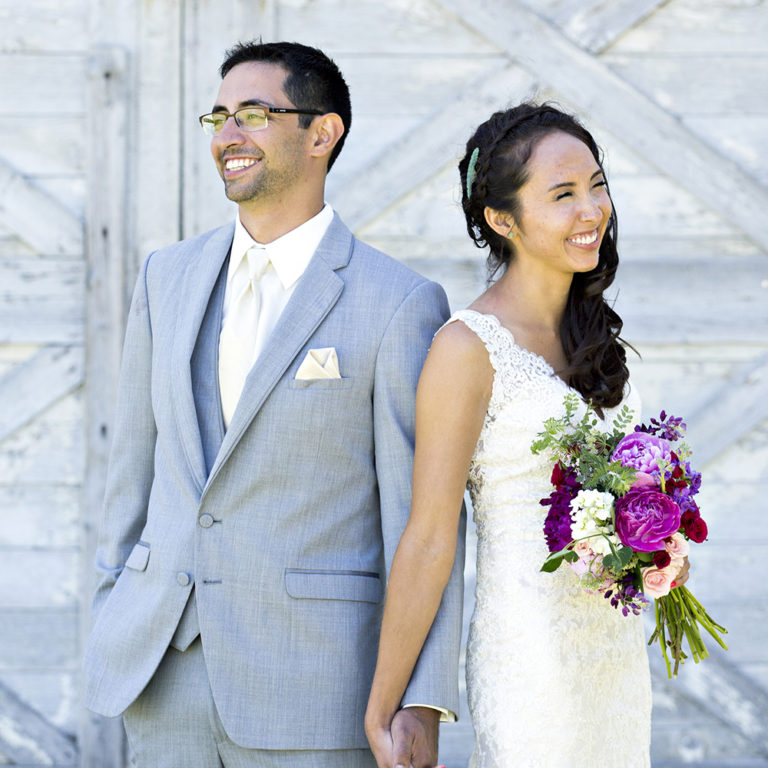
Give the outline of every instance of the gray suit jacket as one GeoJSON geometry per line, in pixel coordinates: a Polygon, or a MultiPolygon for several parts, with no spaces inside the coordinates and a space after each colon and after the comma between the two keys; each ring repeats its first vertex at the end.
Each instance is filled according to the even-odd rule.
{"type": "MultiPolygon", "coordinates": [[[[95,711],[114,717],[132,703],[150,679],[171,642],[192,589],[209,678],[219,714],[230,737],[241,746],[268,749],[333,749],[366,747],[363,718],[374,667],[386,576],[409,512],[415,387],[432,336],[449,314],[443,289],[354,238],[337,216],[318,248],[248,379],[226,435],[221,420],[216,359],[225,266],[233,235],[232,224],[153,253],[142,266],[132,303],[126,336],[103,523],[97,557],[100,579],[94,603],[95,621],[84,660],[85,704],[95,711]],[[296,371],[310,348],[336,347],[342,379],[295,380],[296,371]]],[[[462,524],[454,573],[403,702],[429,704],[458,711],[457,668],[461,627],[463,540],[462,524]]]]}

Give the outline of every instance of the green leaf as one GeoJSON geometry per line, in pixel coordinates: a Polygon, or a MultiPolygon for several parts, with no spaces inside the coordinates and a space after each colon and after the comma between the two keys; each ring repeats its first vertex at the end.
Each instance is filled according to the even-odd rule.
{"type": "Polygon", "coordinates": [[[619,572],[625,568],[631,560],[633,555],[633,550],[629,547],[624,546],[615,553],[612,553],[604,556],[603,562],[606,567],[615,572],[619,572]]]}

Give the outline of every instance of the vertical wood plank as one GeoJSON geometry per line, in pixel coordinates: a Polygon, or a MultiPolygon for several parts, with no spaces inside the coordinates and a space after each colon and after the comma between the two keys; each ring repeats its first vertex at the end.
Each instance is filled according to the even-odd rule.
{"type": "MultiPolygon", "coordinates": [[[[85,377],[86,409],[85,415],[86,459],[82,498],[84,538],[82,550],[82,580],[85,606],[81,613],[81,634],[84,640],[90,630],[90,599],[94,583],[93,567],[98,523],[100,519],[122,340],[130,290],[135,270],[132,232],[134,221],[130,214],[129,199],[130,178],[128,164],[132,133],[131,59],[129,55],[132,27],[130,18],[116,18],[95,0],[90,8],[94,39],[105,41],[118,29],[127,39],[91,50],[88,90],[89,140],[88,174],[89,182],[87,246],[89,271],[86,304],[86,354],[85,377]]],[[[126,768],[126,745],[121,719],[107,719],[84,711],[80,720],[79,738],[82,768],[126,768]]]]}

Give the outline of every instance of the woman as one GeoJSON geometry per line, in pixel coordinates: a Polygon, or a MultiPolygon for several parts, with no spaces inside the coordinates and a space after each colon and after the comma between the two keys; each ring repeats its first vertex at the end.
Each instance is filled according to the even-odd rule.
{"type": "Polygon", "coordinates": [[[629,386],[624,349],[618,337],[623,322],[602,297],[617,271],[616,221],[597,144],[581,124],[553,106],[526,104],[495,114],[477,129],[459,166],[468,233],[478,247],[488,246],[490,275],[502,274],[467,310],[457,312],[435,338],[420,379],[416,409],[416,440],[411,517],[396,554],[389,585],[377,667],[366,716],[367,733],[380,768],[392,766],[389,726],[435,614],[451,569],[463,490],[468,481],[478,532],[476,603],[467,650],[468,699],[477,739],[472,764],[475,768],[619,765],[631,768],[649,766],[651,695],[649,670],[641,621],[582,591],[568,567],[549,574],[538,570],[548,553],[542,529],[545,511],[538,501],[550,493],[551,461],[531,453],[530,446],[548,417],[562,415],[564,394],[575,389],[609,423],[626,402],[639,414],[639,402],[629,386]]]}

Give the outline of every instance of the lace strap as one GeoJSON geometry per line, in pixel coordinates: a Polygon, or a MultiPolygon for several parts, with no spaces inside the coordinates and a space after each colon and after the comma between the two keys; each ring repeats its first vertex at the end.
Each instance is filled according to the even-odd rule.
{"type": "Polygon", "coordinates": [[[500,371],[503,365],[502,350],[507,349],[514,340],[511,333],[505,329],[494,315],[483,314],[473,310],[465,309],[454,312],[445,325],[459,320],[475,333],[483,343],[488,353],[491,365],[496,372],[500,371]]]}

